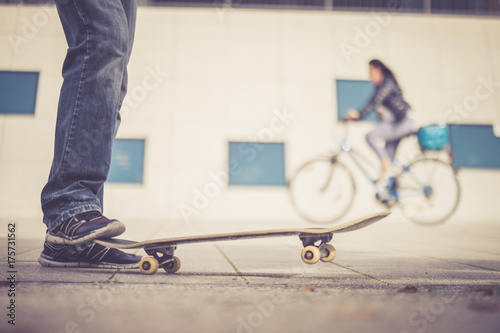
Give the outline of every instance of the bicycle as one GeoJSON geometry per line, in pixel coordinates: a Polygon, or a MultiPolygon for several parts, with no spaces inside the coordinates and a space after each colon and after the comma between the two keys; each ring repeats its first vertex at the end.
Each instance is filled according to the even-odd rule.
{"type": "Polygon", "coordinates": [[[348,137],[349,127],[342,140],[338,152],[328,156],[321,156],[307,162],[300,167],[289,181],[289,192],[292,204],[299,215],[310,222],[322,224],[335,222],[346,214],[352,206],[356,192],[356,183],[351,172],[341,160],[347,155],[364,176],[374,186],[376,199],[387,208],[399,206],[404,216],[415,223],[423,225],[436,225],[444,222],[456,211],[460,198],[460,187],[457,176],[457,170],[449,163],[439,158],[426,156],[426,151],[421,148],[421,154],[406,164],[402,165],[394,164],[398,171],[395,176],[390,178],[386,190],[387,195],[381,196],[382,190],[377,181],[362,163],[372,165],[365,156],[356,151],[348,137]]]}

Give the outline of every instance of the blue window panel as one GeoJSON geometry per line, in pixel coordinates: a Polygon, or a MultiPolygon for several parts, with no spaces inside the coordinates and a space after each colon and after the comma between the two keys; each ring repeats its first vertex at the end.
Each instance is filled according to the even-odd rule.
{"type": "Polygon", "coordinates": [[[229,142],[229,185],[260,186],[286,186],[285,174],[284,143],[270,143],[248,142],[229,142]]]}
{"type": "MultiPolygon", "coordinates": [[[[344,119],[349,109],[355,109],[359,111],[368,103],[375,91],[375,85],[369,81],[357,80],[336,80],[337,96],[337,112],[338,120],[340,121],[344,119]]],[[[362,120],[365,121],[378,122],[378,117],[376,112],[371,112],[362,120]]]]}
{"type": "Polygon", "coordinates": [[[0,114],[34,114],[35,108],[39,74],[38,72],[0,71],[0,114]]]}
{"type": "Polygon", "coordinates": [[[449,124],[450,134],[450,142],[453,153],[453,163],[456,167],[473,168],[500,169],[500,138],[496,136],[491,125],[469,125],[449,124]]]}
{"type": "Polygon", "coordinates": [[[108,182],[115,183],[136,183],[140,184],[143,183],[144,160],[145,146],[145,140],[141,139],[115,139],[112,155],[112,160],[110,170],[108,177],[108,182]]]}

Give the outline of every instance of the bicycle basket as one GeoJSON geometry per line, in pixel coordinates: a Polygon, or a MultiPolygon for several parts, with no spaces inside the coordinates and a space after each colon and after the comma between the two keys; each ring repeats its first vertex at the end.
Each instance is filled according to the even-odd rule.
{"type": "Polygon", "coordinates": [[[417,134],[420,147],[422,151],[431,150],[440,150],[444,149],[448,146],[449,140],[449,131],[447,126],[442,126],[435,124],[431,125],[425,126],[419,129],[417,134]]]}

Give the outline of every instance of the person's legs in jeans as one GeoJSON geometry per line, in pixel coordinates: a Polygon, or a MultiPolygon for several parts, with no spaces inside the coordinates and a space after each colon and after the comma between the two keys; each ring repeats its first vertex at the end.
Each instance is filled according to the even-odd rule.
{"type": "MultiPolygon", "coordinates": [[[[128,51],[125,59],[125,65],[123,70],[122,81],[120,90],[120,94],[118,103],[117,116],[115,126],[115,130],[113,136],[115,138],[119,128],[121,121],[121,116],[120,111],[125,97],[127,92],[128,84],[128,74],[127,65],[129,61],[133,47],[135,32],[136,17],[137,5],[136,0],[119,0],[122,2],[127,20],[128,26],[128,44],[129,42],[128,51]]],[[[102,208],[103,206],[103,191],[104,187],[103,186],[98,195],[102,208]]]]}
{"type": "MultiPolygon", "coordinates": [[[[55,0],[68,45],[68,51],[63,67],[64,80],[60,94],[56,126],[54,157],[48,181],[42,192],[41,200],[44,217],[43,221],[47,226],[49,232],[56,230],[66,221],[82,213],[95,212],[102,213],[103,186],[109,171],[113,142],[119,123],[119,110],[126,92],[127,82],[127,73],[126,68],[131,52],[135,27],[136,7],[136,0],[115,0],[99,1],[77,0],[55,0]]],[[[96,224],[109,222],[98,220],[96,224]]]]}

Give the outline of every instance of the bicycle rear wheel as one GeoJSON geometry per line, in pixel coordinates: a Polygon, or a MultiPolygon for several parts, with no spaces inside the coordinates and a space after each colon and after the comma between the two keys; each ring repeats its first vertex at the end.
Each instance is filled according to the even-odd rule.
{"type": "Polygon", "coordinates": [[[355,191],[355,184],[352,176],[349,170],[341,163],[337,161],[324,158],[319,158],[306,163],[300,167],[290,181],[289,188],[289,192],[292,204],[299,215],[310,222],[321,224],[331,223],[339,219],[346,214],[353,202],[355,191]]]}
{"type": "Polygon", "coordinates": [[[415,223],[423,225],[437,225],[447,220],[455,211],[458,205],[460,198],[460,186],[456,175],[456,171],[450,164],[438,159],[427,158],[423,158],[414,161],[402,169],[404,170],[397,178],[397,184],[398,202],[404,216],[415,223]]]}

